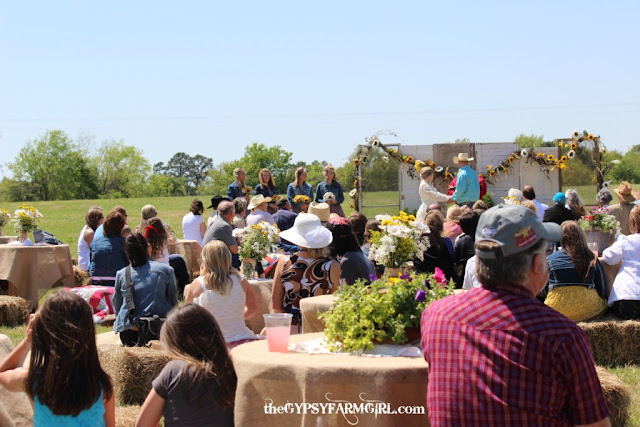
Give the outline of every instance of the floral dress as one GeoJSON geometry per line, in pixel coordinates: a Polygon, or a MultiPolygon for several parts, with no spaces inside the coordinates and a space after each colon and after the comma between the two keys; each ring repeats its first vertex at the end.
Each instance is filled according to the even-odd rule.
{"type": "Polygon", "coordinates": [[[303,258],[297,255],[292,255],[289,260],[291,265],[283,270],[281,277],[282,286],[284,287],[283,307],[285,312],[290,312],[293,310],[299,310],[300,304],[300,300],[304,298],[322,295],[331,293],[333,287],[339,284],[331,284],[330,273],[330,268],[333,261],[329,258],[324,258],[311,259],[303,258]]]}

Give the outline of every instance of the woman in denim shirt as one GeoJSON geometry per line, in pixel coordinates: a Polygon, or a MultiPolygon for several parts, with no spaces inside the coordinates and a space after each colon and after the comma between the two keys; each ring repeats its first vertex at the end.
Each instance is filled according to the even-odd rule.
{"type": "Polygon", "coordinates": [[[562,248],[547,257],[549,269],[549,279],[545,303],[576,322],[590,320],[602,314],[607,309],[607,287],[602,267],[597,258],[587,245],[586,234],[575,221],[565,221],[562,225],[563,235],[561,242],[562,248]]]}
{"type": "Polygon", "coordinates": [[[125,253],[124,244],[125,238],[120,234],[125,224],[125,217],[118,211],[114,209],[107,216],[103,224],[103,233],[99,236],[95,236],[90,246],[90,265],[91,283],[95,285],[102,285],[113,286],[115,281],[116,272],[130,263],[129,262],[125,253]]]}
{"type": "Polygon", "coordinates": [[[288,185],[287,192],[287,196],[292,208],[291,210],[296,213],[306,212],[308,208],[308,203],[296,203],[294,199],[296,195],[304,195],[309,197],[309,203],[313,199],[313,188],[306,182],[307,172],[304,167],[298,167],[295,171],[295,178],[293,182],[288,185]]]}
{"type": "Polygon", "coordinates": [[[266,198],[271,197],[273,201],[268,203],[268,213],[274,214],[278,210],[275,201],[278,197],[277,196],[277,190],[272,174],[268,168],[264,168],[260,170],[259,177],[259,184],[255,186],[254,193],[255,195],[262,194],[266,198]]]}
{"type": "Polygon", "coordinates": [[[230,200],[240,197],[244,197],[248,203],[249,199],[248,192],[244,191],[246,186],[245,182],[246,174],[245,170],[241,168],[235,168],[234,173],[235,181],[228,186],[227,191],[227,195],[230,200]]]}
{"type": "Polygon", "coordinates": [[[340,183],[335,178],[335,171],[333,166],[330,164],[324,167],[323,172],[325,179],[317,185],[316,194],[316,202],[320,203],[325,202],[329,205],[331,213],[335,213],[342,217],[346,217],[340,203],[344,202],[343,190],[340,183]],[[335,198],[325,201],[323,196],[328,192],[332,192],[335,198]]]}
{"type": "Polygon", "coordinates": [[[135,233],[127,237],[125,246],[127,255],[131,261],[131,267],[126,267],[118,271],[116,275],[116,282],[113,303],[117,316],[114,325],[114,332],[120,333],[121,342],[126,346],[134,346],[138,340],[138,321],[141,317],[157,315],[163,318],[177,303],[177,291],[174,271],[170,266],[153,261],[149,259],[150,247],[143,235],[135,233]],[[133,286],[133,300],[135,307],[134,311],[129,317],[129,311],[127,307],[127,269],[130,273],[130,279],[133,286]]]}

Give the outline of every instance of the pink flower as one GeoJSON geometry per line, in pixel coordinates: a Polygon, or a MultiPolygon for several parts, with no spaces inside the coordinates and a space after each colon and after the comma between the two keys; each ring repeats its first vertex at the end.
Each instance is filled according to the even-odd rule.
{"type": "Polygon", "coordinates": [[[436,267],[435,272],[433,276],[434,280],[441,285],[445,287],[447,280],[444,273],[443,272],[440,268],[436,267]]]}

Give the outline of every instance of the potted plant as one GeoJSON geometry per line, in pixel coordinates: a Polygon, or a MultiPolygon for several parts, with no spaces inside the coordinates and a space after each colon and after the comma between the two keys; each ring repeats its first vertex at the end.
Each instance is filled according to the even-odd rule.
{"type": "Polygon", "coordinates": [[[257,260],[261,261],[268,253],[276,251],[279,231],[277,227],[262,220],[259,224],[251,225],[244,228],[240,228],[233,230],[233,236],[238,239],[240,247],[238,253],[242,261],[241,269],[245,278],[249,279],[253,278],[257,260]]]}
{"type": "Polygon", "coordinates": [[[429,230],[428,226],[420,221],[416,221],[415,216],[406,214],[402,210],[397,216],[379,215],[375,217],[380,224],[380,231],[371,231],[369,259],[389,269],[390,275],[395,276],[407,261],[417,258],[423,260],[424,253],[430,246],[427,234],[429,230]]]}
{"type": "Polygon", "coordinates": [[[358,351],[356,350],[372,349],[375,343],[391,342],[401,344],[420,338],[419,328],[422,312],[430,302],[452,294],[455,286],[452,280],[448,282],[441,269],[436,269],[436,274],[404,274],[400,276],[391,276],[386,274],[381,279],[375,280],[368,286],[361,280],[350,286],[344,286],[336,292],[337,298],[331,309],[319,316],[325,321],[325,335],[331,350],[358,351]]]}
{"type": "Polygon", "coordinates": [[[598,249],[598,253],[600,254],[611,245],[615,234],[620,229],[620,224],[613,215],[610,215],[608,209],[604,208],[592,208],[588,215],[583,216],[578,221],[580,226],[586,233],[589,243],[597,243],[598,249]]]}
{"type": "Polygon", "coordinates": [[[37,223],[43,216],[38,210],[31,206],[23,204],[14,212],[14,216],[12,220],[15,230],[18,234],[20,242],[25,243],[28,237],[28,232],[32,232],[37,229],[37,223]]]}

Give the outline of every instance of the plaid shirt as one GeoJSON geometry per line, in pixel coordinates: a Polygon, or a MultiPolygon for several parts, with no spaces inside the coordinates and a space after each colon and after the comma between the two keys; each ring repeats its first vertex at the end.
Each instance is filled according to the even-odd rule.
{"type": "Polygon", "coordinates": [[[490,290],[479,288],[434,302],[423,313],[421,325],[423,350],[429,369],[427,404],[431,426],[478,425],[498,425],[502,426],[590,424],[606,418],[609,413],[594,365],[587,336],[574,322],[536,300],[524,287],[514,286],[509,289],[490,290]]]}

